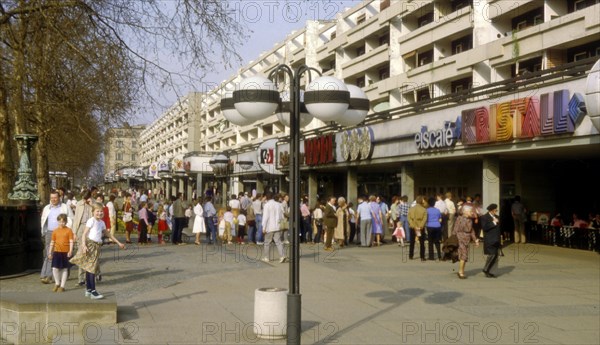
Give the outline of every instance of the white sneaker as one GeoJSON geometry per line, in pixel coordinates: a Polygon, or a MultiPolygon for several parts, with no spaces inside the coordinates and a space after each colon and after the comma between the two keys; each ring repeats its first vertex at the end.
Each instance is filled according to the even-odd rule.
{"type": "Polygon", "coordinates": [[[257,245],[264,245],[264,242],[257,242],[257,245]]]}
{"type": "Polygon", "coordinates": [[[265,257],[264,257],[260,259],[262,260],[261,261],[268,263],[270,262],[269,258],[265,257]]]}
{"type": "Polygon", "coordinates": [[[280,263],[284,263],[288,261],[288,258],[286,257],[281,257],[279,261],[280,263]]]}
{"type": "Polygon", "coordinates": [[[89,297],[94,300],[101,299],[102,299],[105,297],[99,293],[95,290],[94,290],[90,292],[90,296],[89,297]]]}
{"type": "Polygon", "coordinates": [[[91,294],[91,290],[86,290],[84,296],[86,297],[90,297],[92,293],[91,294]]]}

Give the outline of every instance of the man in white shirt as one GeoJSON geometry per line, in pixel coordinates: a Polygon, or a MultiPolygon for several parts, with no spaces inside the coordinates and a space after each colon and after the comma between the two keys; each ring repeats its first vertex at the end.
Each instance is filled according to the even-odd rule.
{"type": "Polygon", "coordinates": [[[444,202],[446,206],[448,217],[448,221],[447,219],[446,225],[443,230],[444,235],[445,234],[446,238],[450,236],[451,236],[452,230],[454,226],[455,219],[456,213],[456,208],[455,204],[452,200],[452,193],[450,192],[446,192],[444,202]]]}
{"type": "Polygon", "coordinates": [[[280,256],[279,262],[283,263],[287,261],[287,257],[285,255],[282,240],[282,232],[280,228],[280,222],[284,217],[283,210],[279,202],[275,201],[271,192],[267,192],[266,197],[267,201],[263,207],[262,222],[262,229],[265,236],[263,255],[262,261],[269,262],[270,246],[271,241],[274,241],[280,256]]]}
{"type": "Polygon", "coordinates": [[[437,192],[436,197],[436,201],[434,205],[434,208],[438,209],[440,212],[442,216],[442,224],[441,222],[442,230],[442,239],[444,240],[447,238],[446,235],[447,232],[443,230],[447,227],[448,215],[448,211],[444,200],[443,199],[443,194],[437,192]]]}
{"type": "Polygon", "coordinates": [[[41,217],[41,235],[45,242],[44,253],[44,259],[40,277],[42,284],[49,284],[52,280],[53,275],[52,272],[52,261],[48,257],[48,252],[50,245],[53,231],[58,227],[58,222],[57,218],[59,214],[67,214],[67,227],[72,228],[72,222],[73,216],[71,208],[65,204],[60,202],[60,197],[58,191],[52,191],[50,194],[50,203],[44,207],[41,217]]]}

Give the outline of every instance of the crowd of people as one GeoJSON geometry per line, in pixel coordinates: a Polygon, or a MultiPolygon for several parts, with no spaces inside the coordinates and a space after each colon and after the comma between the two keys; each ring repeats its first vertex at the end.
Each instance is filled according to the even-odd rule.
{"type": "MultiPolygon", "coordinates": [[[[78,284],[86,287],[85,295],[97,299],[103,297],[95,289],[95,282],[102,279],[99,262],[101,244],[115,244],[126,247],[114,237],[119,228],[125,232],[125,244],[132,244],[132,234],[137,234],[138,245],[152,243],[151,236],[156,236],[156,243],[164,245],[168,236],[172,245],[184,245],[183,236],[193,236],[195,244],[251,244],[263,246],[262,261],[270,261],[270,245],[275,243],[281,264],[288,261],[285,246],[290,243],[289,233],[290,223],[289,196],[285,194],[246,192],[231,195],[223,207],[213,199],[218,195],[210,193],[187,200],[182,192],[167,199],[161,191],[135,190],[111,190],[107,196],[96,188],[81,191],[78,199],[61,189],[51,192],[50,203],[43,209],[41,223],[47,251],[41,274],[42,284],[56,283],[52,291],[64,291],[68,269],[73,264],[78,264],[78,284]]],[[[298,239],[300,243],[322,244],[325,252],[351,245],[363,247],[378,247],[385,243],[396,243],[400,246],[408,245],[408,258],[415,259],[415,247],[418,242],[418,257],[422,262],[448,260],[459,261],[458,278],[464,279],[470,244],[479,245],[479,240],[484,240],[484,252],[488,257],[483,271],[487,277],[496,277],[491,271],[501,254],[502,243],[512,237],[506,231],[502,232],[496,203],[483,208],[479,194],[454,201],[451,192],[428,197],[420,195],[411,201],[405,196],[392,196],[389,206],[381,195],[358,196],[356,207],[343,197],[331,197],[317,200],[312,208],[307,195],[300,201],[298,239]]],[[[513,223],[515,243],[526,243],[524,226],[527,211],[517,195],[510,211],[513,223]]],[[[600,215],[596,216],[584,225],[600,226],[600,215]]],[[[552,224],[562,223],[562,218],[558,215],[551,220],[552,224]]],[[[575,226],[583,226],[575,214],[573,219],[575,226]]]]}

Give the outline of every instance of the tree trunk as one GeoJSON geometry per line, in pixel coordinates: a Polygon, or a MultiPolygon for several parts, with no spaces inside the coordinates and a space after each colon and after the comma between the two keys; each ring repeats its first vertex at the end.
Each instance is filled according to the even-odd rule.
{"type": "Polygon", "coordinates": [[[10,193],[12,189],[12,185],[15,177],[15,172],[13,164],[12,153],[13,143],[11,133],[11,126],[8,115],[9,111],[8,106],[8,94],[7,85],[5,77],[7,73],[4,68],[4,64],[0,64],[0,177],[0,204],[8,204],[8,193],[10,193]]]}

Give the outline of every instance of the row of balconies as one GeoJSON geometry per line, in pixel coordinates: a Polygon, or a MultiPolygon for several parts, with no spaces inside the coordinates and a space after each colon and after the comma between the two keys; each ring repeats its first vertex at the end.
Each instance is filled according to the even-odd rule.
{"type": "MultiPolygon", "coordinates": [[[[371,100],[386,98],[390,91],[410,84],[437,85],[436,90],[450,89],[451,79],[467,79],[473,74],[472,66],[489,60],[491,65],[499,68],[508,63],[514,63],[513,48],[515,39],[519,41],[521,57],[526,60],[531,54],[540,54],[544,47],[565,45],[574,39],[589,41],[590,36],[598,33],[598,8],[567,14],[528,28],[523,29],[513,35],[500,37],[487,44],[458,53],[446,46],[447,37],[451,36],[472,35],[472,9],[468,7],[451,13],[446,17],[454,19],[435,23],[426,24],[404,35],[399,36],[400,52],[405,53],[425,47],[436,51],[430,62],[419,66],[417,59],[412,65],[403,59],[399,61],[390,61],[390,49],[387,43],[341,64],[342,75],[348,83],[354,78],[359,79],[365,75],[365,90],[371,100]],[[367,75],[375,73],[374,66],[385,68],[398,62],[406,64],[399,75],[366,78],[367,75]]],[[[214,113],[214,118],[206,124],[204,140],[206,149],[217,151],[223,147],[251,141],[259,137],[248,134],[256,125],[246,127],[236,135],[231,131],[217,131],[215,122],[222,120],[216,99],[209,110],[214,113]]],[[[366,19],[363,23],[325,45],[317,48],[317,56],[326,59],[331,59],[331,55],[325,50],[334,51],[338,47],[346,45],[353,39],[367,41],[372,34],[380,32],[382,19],[389,18],[383,22],[388,24],[393,17],[381,15],[366,19]]],[[[305,47],[298,47],[293,52],[294,60],[303,60],[307,53],[305,47]]],[[[277,64],[272,61],[264,66],[268,70],[277,64]]],[[[323,74],[327,75],[335,75],[335,70],[331,69],[323,74]]],[[[401,6],[393,2],[390,8],[401,6]]],[[[502,18],[501,14],[493,18],[502,18]]],[[[534,3],[526,0],[525,4],[534,3]]],[[[419,97],[412,97],[417,101],[419,97]]]]}

